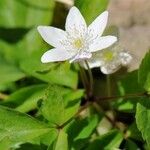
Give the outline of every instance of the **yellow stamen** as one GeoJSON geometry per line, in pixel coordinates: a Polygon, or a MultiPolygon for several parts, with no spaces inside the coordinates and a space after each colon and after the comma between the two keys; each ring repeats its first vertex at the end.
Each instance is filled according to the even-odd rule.
{"type": "Polygon", "coordinates": [[[80,49],[83,45],[83,40],[81,39],[76,39],[73,44],[75,48],[80,49]]]}
{"type": "Polygon", "coordinates": [[[114,55],[112,51],[104,51],[103,53],[103,57],[105,60],[106,61],[111,61],[114,57],[114,55]]]}

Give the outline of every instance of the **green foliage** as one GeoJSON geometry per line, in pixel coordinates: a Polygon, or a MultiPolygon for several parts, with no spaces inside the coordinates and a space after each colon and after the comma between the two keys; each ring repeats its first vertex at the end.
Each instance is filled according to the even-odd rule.
{"type": "Polygon", "coordinates": [[[60,130],[59,133],[57,140],[54,147],[54,150],[68,150],[68,143],[67,134],[62,130],[60,130]]]}
{"type": "Polygon", "coordinates": [[[137,122],[133,122],[128,128],[128,129],[126,133],[127,137],[129,137],[136,140],[141,140],[142,142],[142,137],[141,133],[138,129],[136,123],[137,122]]]}
{"type": "Polygon", "coordinates": [[[89,0],[76,0],[75,3],[76,6],[78,7],[85,18],[88,24],[89,24],[100,14],[105,10],[106,10],[109,0],[91,0],[93,1],[89,0]]]}
{"type": "Polygon", "coordinates": [[[1,67],[0,72],[1,72],[0,74],[0,78],[4,80],[0,80],[0,84],[4,84],[17,81],[18,80],[26,76],[25,75],[21,70],[20,71],[18,67],[11,64],[7,62],[3,59],[0,57],[0,69],[1,67]]]}
{"type": "Polygon", "coordinates": [[[69,138],[69,147],[72,147],[74,149],[82,149],[90,138],[93,133],[94,133],[95,129],[97,126],[99,122],[98,116],[94,115],[91,116],[91,117],[83,119],[77,119],[73,120],[67,129],[68,134],[69,138]]]}
{"type": "MultiPolygon", "coordinates": [[[[101,76],[97,70],[93,70],[94,78],[94,85],[93,95],[89,97],[83,87],[79,74],[80,69],[77,63],[73,64],[66,62],[51,63],[43,64],[40,60],[43,53],[51,47],[43,42],[37,30],[37,25],[46,25],[63,26],[58,24],[56,20],[61,20],[65,15],[66,7],[61,4],[55,4],[55,0],[0,0],[0,89],[0,150],[64,150],[95,150],[102,149],[106,150],[125,149],[133,150],[141,149],[148,150],[150,146],[150,136],[149,132],[150,124],[149,120],[150,114],[150,104],[149,100],[150,88],[150,52],[147,53],[138,70],[127,73],[120,78],[120,72],[118,79],[115,73],[113,76],[117,82],[117,87],[114,79],[112,82],[112,95],[122,96],[121,98],[117,97],[112,99],[107,99],[111,101],[103,101],[103,97],[99,99],[98,95],[105,97],[106,90],[105,86],[105,77],[101,76]],[[56,10],[60,13],[59,18],[53,19],[56,14],[56,10]],[[136,94],[143,93],[140,98],[136,94]],[[127,95],[135,95],[131,97],[127,95]]],[[[75,0],[75,5],[80,9],[88,24],[89,24],[107,8],[109,0],[75,0]]],[[[117,27],[111,26],[105,31],[104,35],[113,35],[119,37],[119,31],[117,27]]]]}
{"type": "Polygon", "coordinates": [[[150,120],[149,122],[150,110],[150,103],[149,101],[150,99],[147,99],[147,101],[145,101],[141,104],[139,103],[137,104],[136,117],[136,121],[138,129],[141,131],[144,141],[145,139],[147,143],[150,148],[150,139],[149,128],[150,120]]]}
{"type": "Polygon", "coordinates": [[[48,126],[49,125],[43,124],[45,123],[40,122],[33,118],[25,114],[20,113],[15,111],[11,109],[6,108],[1,106],[0,109],[0,141],[2,141],[2,144],[6,144],[9,142],[12,144],[15,144],[21,142],[26,142],[31,140],[43,134],[48,132],[50,130],[48,126]],[[6,141],[8,140],[8,142],[6,141]],[[6,139],[7,137],[7,140],[6,139]]]}
{"type": "Polygon", "coordinates": [[[87,149],[88,150],[95,150],[100,148],[106,150],[112,150],[118,148],[118,147],[120,144],[123,138],[123,136],[119,131],[115,130],[114,130],[112,131],[111,131],[108,133],[104,135],[99,137],[93,141],[87,149]]]}
{"type": "Polygon", "coordinates": [[[98,117],[96,116],[92,116],[92,117],[87,120],[88,119],[86,119],[82,122],[86,122],[87,121],[87,124],[80,132],[75,138],[74,140],[76,141],[81,139],[85,139],[89,137],[90,137],[91,133],[92,134],[96,127],[98,123],[98,117]]]}
{"type": "MultiPolygon", "coordinates": [[[[138,71],[136,70],[137,71],[133,71],[125,75],[119,80],[117,84],[118,88],[118,91],[119,95],[128,95],[133,93],[137,94],[135,93],[140,93],[144,92],[144,90],[138,82],[138,71]]],[[[127,99],[121,98],[120,98],[116,101],[113,103],[113,107],[114,107],[121,111],[130,112],[135,112],[137,102],[142,100],[140,99],[142,98],[136,97],[137,98],[133,97],[129,97],[131,98],[125,98],[127,99]]]]}
{"type": "Polygon", "coordinates": [[[41,136],[40,137],[40,142],[44,144],[45,145],[47,145],[50,150],[53,146],[54,144],[54,141],[55,143],[59,133],[59,130],[53,128],[52,130],[51,130],[47,133],[41,136]]]}
{"type": "Polygon", "coordinates": [[[40,56],[39,59],[33,59],[34,56],[29,59],[25,61],[21,64],[21,68],[27,73],[41,80],[49,83],[53,83],[61,85],[64,85],[69,87],[76,88],[77,84],[77,78],[78,80],[77,73],[70,68],[71,66],[68,62],[64,63],[56,64],[43,64],[38,60],[40,60],[40,56]],[[28,67],[29,66],[31,67],[28,67]]]}
{"type": "Polygon", "coordinates": [[[44,97],[45,93],[45,90],[48,86],[44,84],[39,84],[41,85],[34,85],[20,89],[13,93],[8,97],[6,101],[3,102],[3,105],[6,105],[10,107],[14,107],[17,110],[23,112],[28,112],[32,110],[37,108],[37,104],[38,100],[39,100],[44,97]]]}
{"type": "Polygon", "coordinates": [[[129,140],[128,141],[127,139],[125,148],[128,150],[137,150],[138,148],[138,147],[133,141],[129,140]]]}
{"type": "MultiPolygon", "coordinates": [[[[149,148],[150,146],[150,142],[149,138],[150,140],[149,128],[149,124],[150,108],[149,93],[145,93],[145,94],[147,97],[141,101],[141,102],[137,104],[136,111],[136,123],[139,130],[141,131],[143,139],[147,142],[149,148]]],[[[149,84],[150,86],[149,82],[150,78],[149,80],[150,68],[149,66],[150,62],[150,52],[149,52],[145,55],[144,59],[143,59],[139,69],[138,76],[138,80],[141,85],[145,88],[145,90],[149,91],[149,84]]]]}
{"type": "Polygon", "coordinates": [[[138,79],[139,83],[148,91],[150,91],[150,50],[145,56],[145,57],[142,62],[140,66],[138,76],[139,74],[138,79]]]}
{"type": "Polygon", "coordinates": [[[46,119],[52,123],[56,125],[61,125],[67,121],[71,118],[77,113],[79,107],[80,101],[81,96],[82,98],[83,92],[84,91],[80,90],[72,91],[68,89],[58,86],[53,86],[49,87],[47,95],[45,99],[43,100],[41,108],[41,112],[46,119]]]}
{"type": "Polygon", "coordinates": [[[0,26],[4,26],[8,28],[17,27],[31,27],[35,25],[39,25],[40,23],[47,24],[49,23],[49,18],[51,17],[54,4],[54,1],[52,0],[45,0],[44,3],[40,0],[31,0],[33,1],[27,0],[1,0],[0,3],[0,16],[1,20],[0,22],[0,26]],[[34,17],[37,16],[39,17],[34,17]]]}

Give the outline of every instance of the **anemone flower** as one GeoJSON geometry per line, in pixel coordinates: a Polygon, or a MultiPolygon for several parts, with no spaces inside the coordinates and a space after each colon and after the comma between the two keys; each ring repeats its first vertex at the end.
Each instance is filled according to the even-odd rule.
{"type": "Polygon", "coordinates": [[[107,22],[108,18],[108,12],[106,11],[104,12],[100,15],[87,27],[86,23],[83,17],[78,9],[75,6],[70,9],[67,19],[66,17],[65,31],[54,27],[48,26],[38,26],[38,30],[43,39],[49,44],[54,47],[50,50],[46,51],[41,58],[41,61],[44,63],[62,61],[69,60],[70,63],[75,61],[79,61],[88,59],[92,57],[92,53],[106,48],[110,46],[118,40],[115,36],[109,36],[111,35],[106,36],[102,36],[103,33],[106,27],[107,22]]]}
{"type": "MultiPolygon", "coordinates": [[[[105,74],[111,74],[115,72],[119,69],[120,69],[121,66],[125,66],[129,64],[130,63],[132,59],[132,55],[128,52],[124,50],[121,46],[117,45],[111,48],[107,49],[97,52],[93,53],[93,56],[89,59],[87,61],[89,65],[90,68],[93,68],[100,67],[101,72],[105,74]]],[[[87,68],[86,64],[82,61],[80,64],[86,69],[87,69],[87,68]]]]}

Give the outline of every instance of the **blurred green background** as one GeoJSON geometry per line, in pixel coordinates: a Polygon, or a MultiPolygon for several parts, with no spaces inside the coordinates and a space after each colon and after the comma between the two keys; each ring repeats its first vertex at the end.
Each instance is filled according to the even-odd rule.
{"type": "MultiPolygon", "coordinates": [[[[118,34],[121,45],[133,53],[134,59],[133,63],[127,68],[131,71],[137,68],[146,51],[150,48],[150,41],[149,43],[150,35],[150,0],[67,0],[0,0],[0,100],[0,104],[14,108],[18,111],[28,113],[33,116],[37,113],[37,103],[43,96],[49,84],[54,84],[64,86],[68,91],[68,87],[74,94],[72,98],[77,96],[81,98],[84,92],[79,90],[79,93],[74,93],[74,91],[78,92],[77,88],[79,79],[78,72],[78,66],[70,64],[67,62],[43,64],[41,63],[40,59],[43,53],[52,47],[44,42],[37,31],[37,25],[50,25],[64,29],[65,19],[70,7],[74,5],[78,7],[89,25],[100,13],[107,9],[110,11],[107,33],[118,34]]],[[[126,129],[128,136],[136,140],[142,138],[137,129],[134,120],[135,107],[137,102],[130,99],[124,100],[121,98],[109,104],[100,102],[108,114],[113,117],[115,116],[116,121],[122,129],[126,129]],[[130,125],[127,130],[126,125],[130,125]]],[[[138,72],[134,71],[126,75],[124,70],[122,71],[111,77],[115,80],[112,80],[114,84],[117,79],[117,85],[112,85],[114,94],[124,95],[139,92],[143,92],[143,88],[138,84],[137,77],[138,72]],[[118,79],[118,75],[119,73],[119,81],[118,79]]],[[[95,82],[95,93],[101,96],[107,95],[106,84],[106,77],[100,73],[99,69],[93,70],[95,82]]],[[[124,137],[117,131],[112,131],[108,134],[109,140],[106,134],[106,146],[112,139],[115,140],[114,147],[119,146],[124,137]]],[[[101,127],[103,128],[97,128],[98,132],[103,134],[109,131],[112,126],[110,128],[110,123],[104,118],[101,127]]],[[[128,144],[135,145],[129,138],[128,144]]],[[[97,124],[97,121],[93,121],[95,125],[94,124],[94,129],[97,124]]],[[[90,125],[91,120],[88,121],[86,124],[90,125]]],[[[57,92],[62,91],[59,87],[57,92]]],[[[109,146],[107,147],[112,147],[111,142],[109,146]]],[[[95,143],[99,144],[99,140],[95,143]]],[[[100,144],[103,145],[103,140],[100,144]]],[[[136,150],[137,146],[134,147],[136,150]]],[[[40,107],[40,102],[38,104],[40,107]]]]}

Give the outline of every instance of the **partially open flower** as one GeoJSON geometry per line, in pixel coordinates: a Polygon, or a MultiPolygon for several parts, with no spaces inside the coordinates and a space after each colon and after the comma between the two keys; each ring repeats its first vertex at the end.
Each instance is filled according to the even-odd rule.
{"type": "MultiPolygon", "coordinates": [[[[128,52],[124,50],[119,46],[115,46],[115,47],[108,49],[103,50],[98,52],[95,52],[92,57],[93,58],[88,59],[88,63],[90,68],[93,68],[100,67],[100,68],[102,72],[102,73],[107,74],[111,74],[117,71],[121,66],[125,66],[129,64],[131,62],[132,58],[131,54],[128,52]]],[[[86,69],[86,66],[83,61],[81,64],[81,65],[85,67],[86,69]]]]}
{"type": "Polygon", "coordinates": [[[110,46],[118,40],[115,36],[102,36],[106,26],[108,18],[108,12],[106,11],[104,12],[99,16],[87,27],[86,23],[83,17],[80,12],[76,7],[72,7],[70,10],[66,20],[66,24],[65,27],[66,31],[64,31],[60,29],[49,26],[40,26],[39,25],[38,30],[42,37],[46,42],[54,47],[54,48],[44,53],[41,59],[42,63],[61,61],[69,60],[70,62],[84,60],[92,57],[92,53],[101,50],[110,46]]]}

